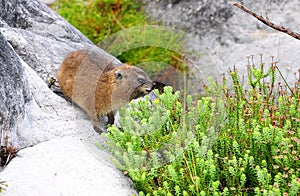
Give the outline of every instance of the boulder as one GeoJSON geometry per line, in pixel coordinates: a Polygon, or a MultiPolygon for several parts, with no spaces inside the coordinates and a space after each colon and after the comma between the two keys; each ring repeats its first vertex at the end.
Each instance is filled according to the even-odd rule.
{"type": "Polygon", "coordinates": [[[92,43],[71,25],[65,25],[66,21],[53,11],[47,6],[37,1],[25,1],[13,0],[11,1],[2,1],[0,5],[1,12],[0,15],[2,25],[1,32],[12,46],[16,52],[31,68],[35,70],[42,79],[46,81],[50,74],[55,75],[57,69],[63,59],[69,52],[83,47],[92,43]]]}
{"type": "Polygon", "coordinates": [[[0,98],[1,102],[0,109],[0,119],[1,141],[1,146],[6,146],[8,141],[11,142],[10,138],[14,138],[13,141],[17,140],[17,132],[16,128],[18,121],[24,118],[25,112],[25,106],[32,98],[31,93],[28,86],[28,80],[24,76],[25,71],[21,63],[21,60],[10,45],[8,43],[4,36],[0,32],[0,59],[1,63],[0,70],[0,77],[2,82],[0,84],[0,98]],[[9,138],[7,141],[7,135],[9,138]]]}
{"type": "Polygon", "coordinates": [[[76,29],[44,4],[36,0],[12,0],[0,2],[0,59],[1,63],[0,70],[0,120],[1,146],[13,146],[20,150],[17,155],[0,174],[0,179],[7,181],[8,187],[3,195],[86,195],[128,195],[135,194],[130,179],[124,176],[110,161],[110,155],[102,151],[95,146],[95,142],[104,143],[104,138],[95,132],[89,119],[85,113],[77,107],[51,91],[46,83],[50,76],[55,76],[56,72],[65,56],[72,51],[83,48],[93,48],[99,50],[116,65],[120,63],[117,59],[96,47],[83,35],[76,29]]]}
{"type": "MultiPolygon", "coordinates": [[[[189,38],[186,41],[186,47],[195,52],[189,57],[195,60],[192,68],[195,73],[196,81],[206,81],[209,75],[220,81],[223,73],[228,73],[228,69],[236,66],[241,76],[246,74],[248,62],[247,56],[254,55],[254,64],[260,65],[260,54],[263,54],[263,62],[270,67],[271,60],[271,56],[275,56],[274,61],[278,62],[277,64],[283,75],[292,86],[295,81],[294,73],[299,69],[300,56],[295,54],[293,51],[300,51],[300,41],[268,27],[253,17],[234,6],[232,1],[226,0],[217,1],[197,0],[179,0],[173,1],[169,0],[155,1],[143,0],[146,6],[145,10],[151,18],[162,20],[166,25],[185,31],[189,38]]],[[[261,1],[257,0],[252,1],[240,0],[239,2],[259,14],[269,18],[274,23],[299,32],[300,21],[298,20],[300,13],[296,8],[300,6],[300,2],[296,0],[265,0],[261,1]]],[[[195,85],[192,90],[196,90],[195,85]]]]}

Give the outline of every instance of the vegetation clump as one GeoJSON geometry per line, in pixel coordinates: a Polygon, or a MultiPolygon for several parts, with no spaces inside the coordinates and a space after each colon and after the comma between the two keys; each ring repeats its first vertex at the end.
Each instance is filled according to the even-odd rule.
{"type": "Polygon", "coordinates": [[[265,64],[261,63],[257,69],[254,65],[248,66],[248,86],[243,87],[238,76],[238,72],[234,69],[230,71],[230,77],[233,84],[233,89],[229,90],[225,76],[221,87],[213,82],[207,87],[208,96],[197,100],[187,95],[185,99],[180,100],[179,92],[173,93],[171,87],[165,88],[165,92],[154,101],[142,100],[121,111],[121,129],[114,126],[110,128],[106,136],[115,162],[133,181],[136,189],[140,191],[140,195],[296,195],[300,195],[300,105],[300,82],[296,82],[294,87],[288,87],[284,84],[276,82],[277,68],[274,62],[266,72],[265,64]]]}
{"type": "Polygon", "coordinates": [[[51,7],[56,11],[73,25],[77,28],[93,42],[97,43],[108,36],[121,30],[124,28],[129,28],[134,26],[145,25],[146,23],[146,17],[142,10],[141,4],[136,0],[71,0],[59,0],[51,7]]]}

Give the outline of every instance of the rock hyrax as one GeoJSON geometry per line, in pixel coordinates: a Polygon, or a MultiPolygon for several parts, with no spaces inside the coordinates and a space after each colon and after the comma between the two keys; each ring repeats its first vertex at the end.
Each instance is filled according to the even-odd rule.
{"type": "Polygon", "coordinates": [[[149,93],[153,90],[155,83],[151,81],[144,71],[137,67],[124,64],[119,66],[115,66],[106,59],[101,52],[85,50],[79,50],[69,54],[64,60],[57,73],[57,77],[60,86],[64,94],[73,101],[80,107],[85,110],[92,120],[94,126],[101,131],[103,131],[100,120],[100,117],[106,115],[111,116],[111,114],[134,99],[141,97],[149,93]]]}

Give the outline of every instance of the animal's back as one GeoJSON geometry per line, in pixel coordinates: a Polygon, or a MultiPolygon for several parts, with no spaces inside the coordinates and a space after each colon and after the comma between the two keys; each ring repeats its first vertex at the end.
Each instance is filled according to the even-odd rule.
{"type": "Polygon", "coordinates": [[[76,89],[82,88],[89,87],[90,84],[94,83],[94,81],[98,79],[99,76],[103,71],[108,63],[108,60],[101,58],[95,54],[87,50],[79,50],[74,52],[73,52],[66,56],[59,69],[57,73],[57,78],[59,82],[61,88],[65,95],[71,99],[72,99],[74,86],[75,84],[79,87],[76,89]]]}

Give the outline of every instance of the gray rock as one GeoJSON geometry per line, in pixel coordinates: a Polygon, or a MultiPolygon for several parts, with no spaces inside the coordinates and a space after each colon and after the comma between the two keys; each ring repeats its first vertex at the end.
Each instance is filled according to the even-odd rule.
{"type": "Polygon", "coordinates": [[[7,191],[2,195],[11,196],[15,196],[19,195],[26,196],[58,196],[62,195],[71,196],[95,196],[99,195],[108,196],[130,196],[135,193],[130,187],[129,179],[120,176],[124,175],[111,163],[107,162],[109,155],[103,152],[95,156],[79,138],[75,136],[67,136],[69,137],[56,138],[49,141],[38,144],[31,148],[27,148],[19,152],[17,157],[0,173],[1,180],[6,180],[8,184],[7,191]]]}
{"type": "Polygon", "coordinates": [[[1,141],[1,146],[6,146],[6,133],[17,132],[15,130],[18,119],[22,119],[24,116],[24,106],[31,98],[31,94],[28,87],[28,83],[27,78],[24,77],[24,69],[21,64],[21,61],[16,54],[13,49],[7,42],[3,35],[0,32],[0,59],[1,63],[0,70],[0,76],[1,80],[0,87],[0,103],[1,101],[0,110],[0,119],[1,141]]]}
{"type": "Polygon", "coordinates": [[[95,146],[95,142],[102,143],[106,140],[94,131],[89,119],[85,113],[71,103],[53,93],[48,87],[46,82],[50,76],[55,76],[57,70],[66,54],[77,49],[86,48],[91,48],[99,50],[116,65],[120,63],[117,59],[96,47],[83,35],[76,29],[45,5],[36,0],[11,0],[0,2],[0,80],[0,119],[1,145],[6,145],[6,135],[10,145],[20,149],[18,154],[0,174],[0,180],[7,180],[8,187],[4,195],[43,195],[48,189],[50,195],[126,195],[137,194],[132,188],[131,181],[127,178],[111,163],[109,156],[95,146]]]}
{"type": "Polygon", "coordinates": [[[203,29],[214,28],[227,21],[233,14],[232,8],[228,0],[213,1],[201,0],[177,0],[175,1],[165,0],[162,1],[146,1],[147,3],[146,11],[150,14],[156,19],[162,20],[168,24],[177,26],[184,29],[187,32],[199,33],[203,34],[203,29]]]}
{"type": "MultiPolygon", "coordinates": [[[[255,55],[254,60],[256,66],[260,64],[260,54],[263,54],[265,64],[269,66],[271,61],[271,56],[275,56],[275,61],[278,61],[278,65],[284,76],[292,86],[295,81],[294,73],[299,69],[300,56],[294,52],[300,50],[300,41],[293,38],[285,34],[272,29],[268,27],[236,7],[233,7],[233,1],[225,0],[220,1],[194,0],[180,0],[175,3],[166,0],[162,1],[146,1],[146,12],[152,17],[161,20],[169,26],[184,30],[189,37],[186,44],[187,48],[195,52],[189,57],[194,60],[192,70],[196,79],[191,81],[193,84],[205,81],[209,75],[220,81],[223,73],[227,73],[229,69],[236,65],[241,76],[246,74],[246,69],[248,62],[246,56],[255,55]]],[[[268,0],[258,1],[240,0],[241,3],[257,13],[267,17],[276,24],[281,25],[296,31],[300,24],[299,18],[300,12],[296,9],[300,6],[300,2],[296,0],[268,0]]],[[[195,85],[192,90],[195,91],[195,85]]],[[[199,92],[202,89],[198,88],[199,92]]]]}
{"type": "Polygon", "coordinates": [[[77,29],[70,25],[62,18],[46,6],[38,1],[23,1],[13,0],[8,2],[2,1],[0,5],[0,11],[1,9],[0,17],[2,20],[2,26],[7,28],[1,28],[1,31],[12,46],[22,59],[38,73],[42,79],[46,81],[50,74],[55,75],[56,71],[63,59],[70,51],[84,47],[91,43],[88,39],[81,34],[77,29]]]}

